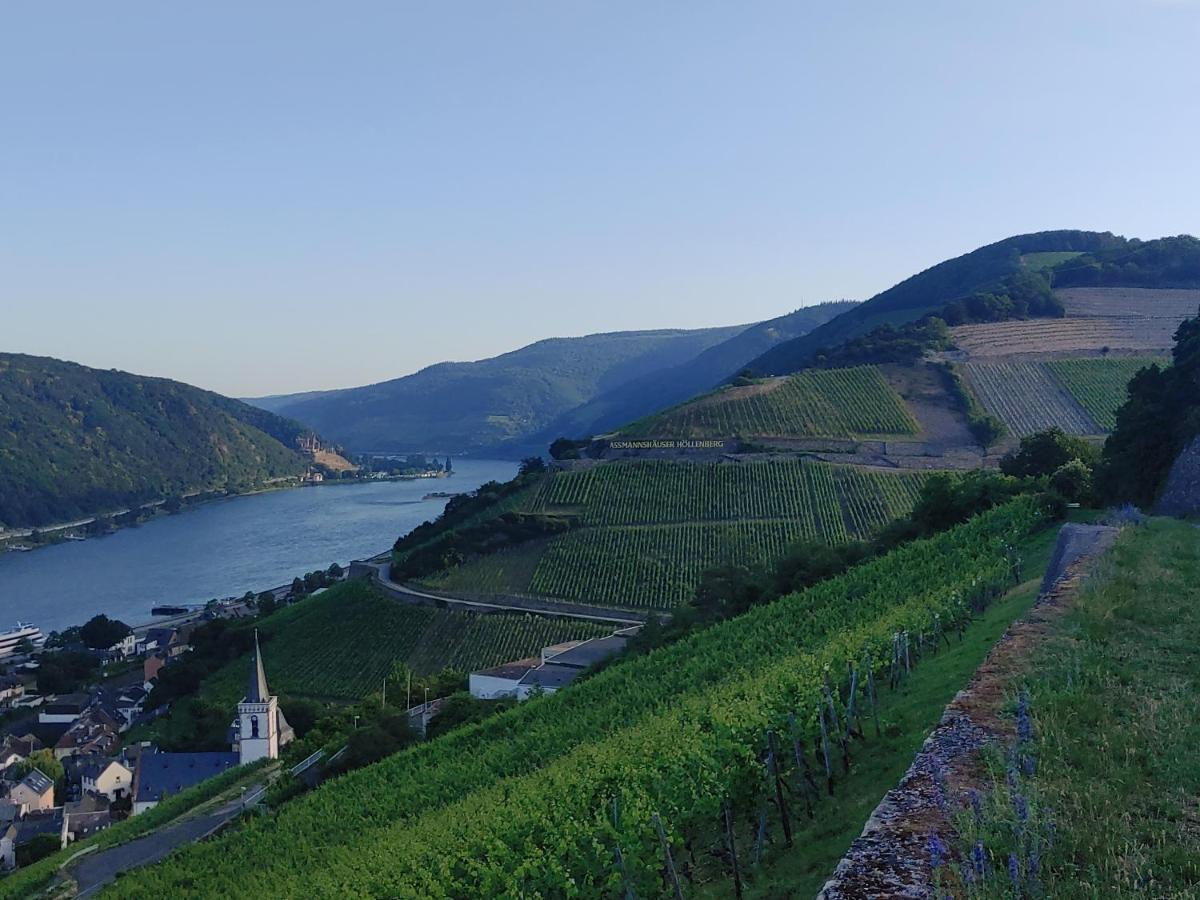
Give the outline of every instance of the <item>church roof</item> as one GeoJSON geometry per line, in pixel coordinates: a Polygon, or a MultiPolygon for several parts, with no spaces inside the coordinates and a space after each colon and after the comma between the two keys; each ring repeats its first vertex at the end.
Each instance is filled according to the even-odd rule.
{"type": "Polygon", "coordinates": [[[251,662],[247,691],[244,702],[252,703],[267,702],[270,695],[267,683],[260,650],[257,631],[256,629],[254,650],[251,662]]]}

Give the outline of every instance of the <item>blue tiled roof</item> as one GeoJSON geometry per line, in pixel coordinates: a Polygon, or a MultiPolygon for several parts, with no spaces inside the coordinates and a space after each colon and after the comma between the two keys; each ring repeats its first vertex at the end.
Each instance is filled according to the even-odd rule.
{"type": "Polygon", "coordinates": [[[239,754],[231,752],[159,753],[142,753],[138,768],[136,802],[149,802],[158,801],[170,794],[176,794],[240,764],[239,754]]]}

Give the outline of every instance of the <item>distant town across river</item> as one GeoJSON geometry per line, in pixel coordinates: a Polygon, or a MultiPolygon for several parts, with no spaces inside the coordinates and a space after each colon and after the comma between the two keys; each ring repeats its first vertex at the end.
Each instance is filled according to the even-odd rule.
{"type": "Polygon", "coordinates": [[[0,589],[6,598],[0,629],[19,621],[35,624],[46,633],[84,622],[100,612],[134,625],[149,621],[152,606],[189,605],[274,587],[303,573],[379,553],[417,525],[440,514],[450,494],[470,491],[490,480],[506,481],[516,473],[516,462],[457,458],[444,490],[430,494],[428,480],[372,481],[333,485],[319,490],[287,490],[222,499],[98,538],[45,547],[33,553],[0,553],[0,589]]]}

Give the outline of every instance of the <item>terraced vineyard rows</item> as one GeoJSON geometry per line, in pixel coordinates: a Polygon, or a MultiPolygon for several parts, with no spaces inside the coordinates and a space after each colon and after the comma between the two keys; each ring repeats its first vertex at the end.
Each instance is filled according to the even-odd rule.
{"type": "MultiPolygon", "coordinates": [[[[845,536],[831,511],[840,508],[837,489],[872,493],[891,484],[903,482],[902,495],[914,497],[924,477],[921,473],[863,473],[861,478],[839,475],[847,468],[794,460],[733,464],[713,464],[647,460],[611,463],[582,470],[557,473],[542,496],[540,509],[574,511],[585,525],[641,524],[756,519],[792,518],[801,520],[810,531],[836,539],[845,536]],[[818,514],[814,508],[826,510],[818,514]]],[[[901,515],[912,507],[898,506],[901,515]]]]}
{"type": "MultiPolygon", "coordinates": [[[[830,581],[699,633],[660,651],[619,664],[550,697],[527,704],[350,774],[286,805],[277,816],[255,818],[237,831],[186,848],[159,865],[130,873],[111,888],[117,897],[177,897],[201,882],[215,896],[563,896],[592,885],[597,895],[663,896],[661,843],[651,815],[661,814],[667,840],[677,848],[711,830],[724,803],[733,802],[738,821],[750,822],[764,799],[763,741],[769,729],[810,749],[819,738],[816,719],[827,672],[845,673],[847,662],[864,663],[883,680],[896,632],[934,634],[969,619],[971,608],[1003,593],[1013,583],[1013,547],[1039,527],[1040,514],[1030,497],[993,511],[932,540],[914,543],[830,581]]],[[[799,783],[788,752],[782,774],[799,783]]]]}
{"type": "Polygon", "coordinates": [[[911,512],[928,477],[927,473],[917,472],[892,474],[848,466],[839,466],[832,469],[850,526],[851,534],[858,537],[871,535],[891,522],[911,512]]]}
{"type": "Polygon", "coordinates": [[[789,543],[803,538],[836,542],[867,536],[910,511],[926,475],[919,472],[884,472],[793,460],[720,465],[656,460],[611,463],[553,475],[539,493],[532,509],[573,512],[584,526],[549,543],[485,557],[426,581],[432,586],[458,590],[531,594],[621,606],[672,608],[690,599],[704,569],[718,564],[763,565],[783,554],[789,543]]]}
{"type": "Polygon", "coordinates": [[[1083,358],[1060,360],[1047,363],[1048,368],[1087,412],[1098,426],[1105,431],[1110,431],[1116,427],[1116,413],[1127,397],[1128,383],[1139,370],[1153,364],[1165,365],[1170,361],[1162,357],[1129,357],[1125,358],[1083,358]]]}
{"type": "MultiPolygon", "coordinates": [[[[404,660],[420,675],[449,667],[465,671],[485,667],[538,652],[546,644],[609,633],[611,629],[585,622],[518,615],[474,615],[409,605],[383,597],[364,584],[351,582],[297,604],[266,620],[262,627],[271,686],[281,694],[353,701],[377,691],[397,660],[404,660]]],[[[218,702],[235,703],[244,692],[245,662],[239,659],[206,680],[203,690],[218,702]]]]}
{"type": "Polygon", "coordinates": [[[807,371],[765,384],[730,388],[637,422],[622,431],[627,436],[675,438],[723,438],[736,436],[802,437],[806,436],[849,437],[872,435],[913,435],[919,427],[902,400],[874,365],[844,369],[807,371]]]}
{"type": "Polygon", "coordinates": [[[481,557],[443,572],[420,579],[422,584],[438,590],[467,595],[491,595],[524,594],[530,592],[530,581],[547,544],[546,540],[536,540],[505,551],[481,557]]]}
{"type": "Polygon", "coordinates": [[[465,672],[539,654],[543,647],[565,641],[605,636],[612,633],[612,627],[604,624],[529,615],[476,615],[461,613],[442,612],[435,616],[423,632],[417,647],[408,657],[408,665],[418,674],[434,673],[444,668],[465,672]]]}
{"type": "Polygon", "coordinates": [[[1013,435],[1022,437],[1056,426],[1072,434],[1097,434],[1100,429],[1083,408],[1063,387],[1046,364],[1033,362],[1013,363],[978,363],[966,363],[963,368],[969,383],[985,410],[1003,421],[1013,435]]]}
{"type": "Polygon", "coordinates": [[[1095,351],[1106,346],[1116,349],[1139,351],[1165,350],[1171,347],[1180,320],[1130,315],[1120,317],[1017,320],[955,327],[951,331],[954,342],[960,349],[968,352],[972,360],[1023,353],[1095,351]]]}
{"type": "Polygon", "coordinates": [[[692,596],[704,569],[723,564],[762,565],[782,555],[789,544],[802,538],[816,538],[818,533],[793,520],[650,526],[621,526],[573,531],[551,542],[533,574],[531,589],[537,594],[603,605],[660,608],[669,608],[685,604],[692,596]]]}
{"type": "MultiPolygon", "coordinates": [[[[703,569],[720,564],[763,565],[783,554],[788,544],[802,538],[837,543],[870,535],[887,523],[910,512],[927,475],[919,471],[889,472],[792,460],[731,464],[714,464],[651,460],[606,463],[586,469],[556,473],[540,494],[536,509],[577,514],[583,526],[549,543],[528,577],[528,560],[518,552],[468,564],[454,582],[462,587],[492,579],[495,570],[522,573],[495,589],[531,593],[602,604],[670,608],[691,598],[703,569]]],[[[444,585],[457,577],[451,572],[430,584],[444,585]]]]}

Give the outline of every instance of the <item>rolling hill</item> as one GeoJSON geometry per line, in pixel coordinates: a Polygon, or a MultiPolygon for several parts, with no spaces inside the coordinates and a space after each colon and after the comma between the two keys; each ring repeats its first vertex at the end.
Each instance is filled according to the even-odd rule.
{"type": "Polygon", "coordinates": [[[56,359],[0,353],[0,527],[36,527],[115,510],[187,492],[220,489],[240,490],[270,479],[303,473],[306,460],[294,449],[303,426],[247,404],[174,381],[95,369],[56,359]]]}
{"type": "Polygon", "coordinates": [[[794,372],[809,364],[820,349],[836,347],[881,325],[902,325],[939,310],[948,303],[972,294],[997,289],[1006,278],[1025,268],[1042,272],[1049,265],[1075,265],[1083,253],[1127,250],[1131,242],[1114,234],[1080,231],[1049,231],[1010,237],[941,263],[908,278],[807,334],[775,346],[746,365],[760,375],[782,375],[794,372]]]}
{"type": "Polygon", "coordinates": [[[254,405],[303,421],[332,439],[363,451],[489,452],[511,456],[541,451],[556,437],[586,435],[666,407],[717,385],[726,375],[775,344],[801,335],[853,306],[848,300],[807,307],[756,325],[696,330],[622,332],[545,340],[488,360],[436,364],[411,375],[374,385],[344,390],[250,399],[254,405]]]}
{"type": "Polygon", "coordinates": [[[520,442],[546,428],[553,419],[628,380],[685,362],[744,329],[733,328],[623,332],[544,340],[496,357],[473,362],[443,362],[410,375],[372,385],[322,393],[249,400],[309,425],[331,439],[360,451],[477,453],[520,442]]]}
{"type": "Polygon", "coordinates": [[[729,373],[735,371],[771,347],[807,333],[856,306],[853,301],[833,301],[799,309],[789,314],[748,327],[731,338],[708,349],[681,365],[656,371],[627,382],[570,411],[553,422],[540,436],[545,444],[560,436],[584,436],[606,431],[633,419],[659,411],[712,388],[729,373]]]}

